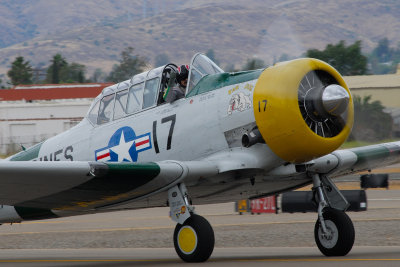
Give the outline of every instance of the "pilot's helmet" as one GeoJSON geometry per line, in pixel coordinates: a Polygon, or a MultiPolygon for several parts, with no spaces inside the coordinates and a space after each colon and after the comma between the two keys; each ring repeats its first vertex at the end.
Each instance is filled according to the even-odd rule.
{"type": "Polygon", "coordinates": [[[181,65],[181,66],[177,68],[178,74],[177,72],[176,79],[179,84],[180,82],[188,78],[189,70],[189,66],[187,65],[181,65]]]}

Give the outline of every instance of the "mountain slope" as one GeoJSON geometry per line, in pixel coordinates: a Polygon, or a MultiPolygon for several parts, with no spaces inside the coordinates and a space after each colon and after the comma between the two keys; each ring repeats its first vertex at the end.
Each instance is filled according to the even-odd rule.
{"type": "MultiPolygon", "coordinates": [[[[213,49],[222,66],[233,63],[240,67],[248,58],[259,57],[271,64],[284,54],[297,57],[310,48],[323,49],[327,43],[336,43],[344,39],[349,44],[362,39],[364,51],[370,51],[380,39],[386,37],[394,44],[400,42],[398,31],[400,27],[400,2],[387,0],[383,1],[359,0],[351,1],[339,0],[327,3],[309,0],[276,2],[271,0],[263,1],[216,1],[185,1],[179,0],[155,1],[105,1],[80,1],[77,9],[72,7],[75,1],[59,1],[39,0],[31,4],[28,0],[25,7],[13,7],[14,13],[25,14],[26,24],[21,20],[19,25],[4,15],[0,3],[0,22],[6,21],[0,33],[15,37],[14,42],[19,42],[0,49],[0,74],[5,73],[16,56],[21,55],[34,64],[48,65],[51,58],[55,53],[61,53],[70,62],[76,62],[87,65],[90,72],[97,68],[109,71],[119,58],[121,51],[128,46],[134,47],[136,52],[147,57],[152,62],[156,55],[166,53],[172,61],[178,64],[188,62],[195,52],[213,49]],[[19,37],[19,32],[27,33],[19,37]],[[22,31],[23,27],[31,30],[22,31]]],[[[7,42],[1,36],[0,45],[7,42]]],[[[14,1],[2,0],[9,3],[14,1]]]]}

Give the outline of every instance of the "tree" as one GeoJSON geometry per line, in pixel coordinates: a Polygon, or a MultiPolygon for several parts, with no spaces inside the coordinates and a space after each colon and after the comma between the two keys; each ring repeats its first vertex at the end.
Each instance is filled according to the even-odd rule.
{"type": "Polygon", "coordinates": [[[386,38],[382,38],[378,43],[377,47],[373,49],[373,50],[369,56],[369,61],[371,68],[371,72],[374,74],[380,74],[395,73],[397,69],[397,66],[400,61],[400,43],[397,48],[390,48],[390,41],[386,38]]]}
{"type": "Polygon", "coordinates": [[[239,71],[235,66],[235,65],[231,63],[229,64],[228,64],[224,67],[224,71],[229,72],[235,72],[239,71]]]}
{"type": "MultiPolygon", "coordinates": [[[[47,71],[47,76],[46,78],[47,82],[54,84],[59,84],[62,79],[61,77],[63,72],[63,70],[68,64],[65,58],[60,54],[56,54],[51,61],[52,64],[49,67],[47,71]]],[[[65,69],[64,72],[65,74],[65,69]]]]}
{"type": "Polygon", "coordinates": [[[209,58],[218,65],[219,63],[220,62],[216,59],[214,50],[213,49],[209,49],[206,53],[206,56],[209,58]]]}
{"type": "Polygon", "coordinates": [[[11,68],[7,73],[13,85],[24,84],[31,84],[32,82],[32,77],[33,73],[32,68],[29,61],[25,61],[23,57],[21,56],[20,56],[16,58],[12,64],[11,68]]]}
{"type": "Polygon", "coordinates": [[[371,102],[371,95],[365,96],[362,98],[359,96],[355,95],[353,99],[354,107],[354,124],[350,139],[354,140],[367,141],[377,141],[385,139],[391,137],[393,124],[393,120],[390,114],[384,112],[385,107],[381,103],[380,101],[375,101],[371,102]]]}
{"type": "Polygon", "coordinates": [[[384,38],[379,41],[377,46],[372,52],[372,56],[377,58],[379,63],[387,62],[391,60],[393,50],[389,47],[389,40],[386,38],[384,38]]]}
{"type": "Polygon", "coordinates": [[[101,70],[103,69],[97,68],[96,68],[93,74],[90,79],[92,83],[93,82],[95,83],[100,82],[104,82],[106,78],[106,74],[101,70]]]}
{"type": "Polygon", "coordinates": [[[0,81],[0,89],[4,89],[7,88],[3,85],[3,81],[1,78],[0,81]]]}
{"type": "Polygon", "coordinates": [[[252,59],[248,59],[246,63],[243,67],[242,69],[245,70],[252,70],[264,68],[266,67],[266,65],[264,61],[260,59],[256,59],[254,58],[252,59]]]}
{"type": "Polygon", "coordinates": [[[86,68],[84,65],[77,63],[73,62],[73,63],[67,65],[67,69],[66,67],[67,72],[64,78],[66,82],[73,82],[84,83],[85,81],[85,76],[86,68]]]}
{"type": "Polygon", "coordinates": [[[283,54],[279,57],[278,62],[281,62],[290,60],[290,58],[288,54],[285,53],[283,54]]]}
{"type": "Polygon", "coordinates": [[[55,84],[62,83],[82,83],[86,82],[85,75],[86,70],[86,66],[78,63],[72,62],[70,65],[67,61],[61,54],[56,54],[51,61],[51,64],[47,70],[46,82],[55,84]]]}
{"type": "Polygon", "coordinates": [[[147,61],[144,57],[137,55],[133,55],[134,48],[128,47],[122,51],[121,56],[121,60],[119,61],[119,65],[114,65],[113,68],[108,77],[107,80],[113,82],[117,82],[129,79],[134,75],[143,72],[145,67],[148,65],[147,61]]]}
{"type": "Polygon", "coordinates": [[[155,63],[155,65],[156,67],[165,65],[171,62],[170,61],[170,60],[167,54],[163,53],[161,54],[156,55],[154,59],[155,63]]]}
{"type": "Polygon", "coordinates": [[[337,45],[329,44],[326,46],[325,50],[321,51],[316,49],[307,50],[306,55],[308,57],[316,58],[327,62],[339,71],[343,75],[363,75],[367,73],[367,59],[361,52],[361,41],[356,41],[353,45],[346,46],[345,41],[341,40],[337,45]]]}

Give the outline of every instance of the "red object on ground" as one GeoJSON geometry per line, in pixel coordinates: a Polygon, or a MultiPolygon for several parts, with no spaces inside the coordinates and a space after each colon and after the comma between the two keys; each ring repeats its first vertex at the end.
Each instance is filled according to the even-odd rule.
{"type": "Polygon", "coordinates": [[[277,209],[276,208],[276,196],[269,196],[271,197],[267,197],[256,199],[251,200],[251,212],[254,213],[276,213],[277,209]]]}

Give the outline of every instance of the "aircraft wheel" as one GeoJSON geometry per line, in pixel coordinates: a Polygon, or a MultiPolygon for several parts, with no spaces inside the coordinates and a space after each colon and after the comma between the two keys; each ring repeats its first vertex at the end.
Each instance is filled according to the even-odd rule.
{"type": "Polygon", "coordinates": [[[351,220],[345,212],[330,208],[326,208],[323,212],[323,215],[328,233],[328,235],[324,235],[322,229],[319,219],[317,221],[315,225],[314,234],[315,240],[317,245],[319,249],[324,255],[329,256],[344,256],[349,253],[353,246],[355,237],[355,233],[353,224],[351,220]]]}
{"type": "Polygon", "coordinates": [[[204,262],[209,258],[213,251],[215,239],[213,230],[211,226],[207,220],[201,216],[192,213],[191,217],[186,220],[183,225],[177,223],[174,233],[174,246],[177,253],[182,260],[188,262],[204,262]]]}

